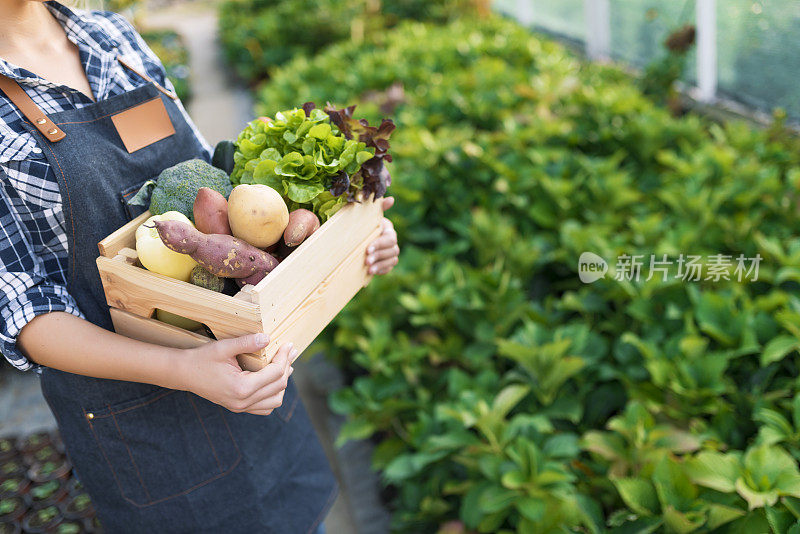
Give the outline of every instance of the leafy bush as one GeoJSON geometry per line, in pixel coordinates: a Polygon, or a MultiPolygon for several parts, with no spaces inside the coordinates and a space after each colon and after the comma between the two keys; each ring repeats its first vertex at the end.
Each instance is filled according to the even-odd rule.
{"type": "Polygon", "coordinates": [[[313,54],[336,42],[349,38],[353,34],[367,35],[378,34],[385,28],[393,26],[401,19],[427,20],[443,22],[472,10],[474,0],[395,0],[383,3],[377,11],[369,0],[225,0],[219,6],[219,26],[221,42],[227,58],[241,77],[250,82],[257,82],[266,78],[272,69],[295,57],[313,54]]]}
{"type": "Polygon", "coordinates": [[[611,67],[580,63],[559,45],[534,37],[510,21],[491,19],[479,23],[459,21],[443,27],[407,23],[386,34],[380,45],[342,43],[313,58],[300,57],[278,71],[258,95],[265,114],[305,101],[360,102],[359,111],[373,120],[391,107],[398,127],[392,138],[395,206],[392,214],[404,252],[395,274],[377,279],[348,306],[325,335],[328,355],[352,376],[352,385],[332,396],[332,407],[350,418],[339,439],[376,437],[374,464],[391,490],[395,530],[403,532],[632,532],[800,532],[800,400],[797,377],[800,364],[800,246],[797,189],[800,184],[800,144],[777,124],[765,132],[740,124],[713,124],[695,116],[675,118],[645,98],[627,75],[611,67]],[[623,254],[677,258],[681,254],[763,257],[757,282],[674,280],[617,280],[613,259],[623,254]],[[578,257],[586,250],[613,261],[608,275],[590,285],[578,281],[578,257]]]}
{"type": "Polygon", "coordinates": [[[182,38],[176,32],[169,30],[151,30],[142,32],[142,36],[153,51],[163,63],[167,76],[173,84],[176,94],[186,104],[191,97],[191,90],[189,80],[190,70],[188,64],[189,60],[188,53],[182,38]]]}

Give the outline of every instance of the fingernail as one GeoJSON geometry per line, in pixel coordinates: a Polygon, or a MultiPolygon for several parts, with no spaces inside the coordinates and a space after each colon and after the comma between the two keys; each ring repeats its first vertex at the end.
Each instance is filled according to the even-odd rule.
{"type": "Polygon", "coordinates": [[[294,345],[293,346],[293,342],[290,342],[286,345],[288,345],[289,349],[292,349],[294,345]]]}
{"type": "Polygon", "coordinates": [[[295,349],[290,352],[290,357],[293,358],[294,358],[300,353],[295,349]]]}
{"type": "Polygon", "coordinates": [[[372,255],[368,257],[368,263],[370,264],[374,263],[375,259],[374,255],[372,255]]]}
{"type": "Polygon", "coordinates": [[[368,253],[370,253],[374,252],[375,248],[374,245],[370,245],[368,248],[368,253]]]}
{"type": "Polygon", "coordinates": [[[256,335],[256,343],[258,344],[265,345],[269,342],[269,338],[266,334],[260,333],[256,335]]]}
{"type": "Polygon", "coordinates": [[[294,370],[294,368],[290,366],[289,373],[290,377],[293,372],[294,370]]]}
{"type": "Polygon", "coordinates": [[[376,272],[377,268],[375,266],[371,266],[369,270],[370,274],[374,274],[376,272]]]}

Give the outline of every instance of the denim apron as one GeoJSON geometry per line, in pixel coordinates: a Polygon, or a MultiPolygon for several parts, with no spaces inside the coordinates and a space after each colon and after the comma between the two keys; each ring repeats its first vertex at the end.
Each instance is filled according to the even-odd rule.
{"type": "MultiPolygon", "coordinates": [[[[140,383],[91,378],[45,368],[42,373],[42,391],[56,419],[68,452],[80,478],[92,498],[103,526],[110,532],[265,533],[287,534],[314,532],[335,498],[336,483],[293,382],[287,387],[282,406],[267,417],[234,413],[193,394],[140,383]]],[[[203,149],[173,100],[152,82],[131,91],[84,107],[48,115],[67,136],[53,143],[30,123],[26,123],[57,175],[63,200],[69,252],[68,289],[89,322],[111,330],[112,325],[96,265],[97,243],[129,220],[120,197],[142,182],[158,175],[165,168],[194,157],[203,157],[203,149]],[[175,130],[174,134],[129,154],[125,149],[110,116],[156,98],[162,99],[175,130]]]]}

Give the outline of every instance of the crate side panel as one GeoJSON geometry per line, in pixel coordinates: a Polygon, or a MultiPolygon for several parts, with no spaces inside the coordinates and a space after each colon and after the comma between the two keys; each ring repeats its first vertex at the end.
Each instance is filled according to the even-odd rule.
{"type": "Polygon", "coordinates": [[[361,247],[366,237],[376,235],[374,231],[379,230],[383,214],[380,200],[351,204],[343,208],[324,224],[263,280],[254,289],[261,307],[263,322],[267,330],[278,325],[294,310],[343,262],[349,259],[356,247],[360,247],[363,264],[366,245],[361,247]]]}
{"type": "Polygon", "coordinates": [[[98,243],[98,248],[101,255],[109,258],[113,257],[123,248],[136,249],[135,230],[150,217],[150,212],[146,211],[111,234],[98,243]]]}
{"type": "MultiPolygon", "coordinates": [[[[183,349],[195,348],[213,340],[212,338],[167,324],[154,319],[150,319],[136,315],[114,308],[109,308],[116,333],[132,339],[167,347],[183,349]]],[[[256,354],[242,354],[237,357],[240,364],[243,368],[262,368],[264,357],[256,354]]]]}
{"type": "Polygon", "coordinates": [[[201,322],[210,328],[216,337],[220,339],[263,331],[260,311],[256,304],[237,299],[148,271],[119,260],[100,257],[96,259],[108,305],[144,317],[151,317],[155,309],[159,309],[201,322]]]}
{"type": "Polygon", "coordinates": [[[270,343],[265,350],[266,361],[270,361],[281,345],[291,341],[299,352],[305,350],[331,321],[371,278],[364,263],[364,254],[369,243],[380,234],[380,229],[376,227],[351,253],[338,267],[315,288],[307,298],[276,327],[270,331],[270,343]]]}

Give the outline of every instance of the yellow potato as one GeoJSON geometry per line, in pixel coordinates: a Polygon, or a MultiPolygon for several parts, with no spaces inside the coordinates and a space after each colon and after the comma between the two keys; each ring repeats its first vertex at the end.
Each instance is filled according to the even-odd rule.
{"type": "Polygon", "coordinates": [[[235,187],[228,199],[228,214],[232,235],[258,248],[266,248],[276,243],[281,239],[289,221],[289,213],[286,203],[278,192],[269,186],[260,184],[243,184],[235,187]]]}
{"type": "Polygon", "coordinates": [[[161,240],[157,231],[153,225],[153,220],[178,220],[191,225],[191,221],[184,215],[176,211],[171,211],[160,215],[152,216],[136,230],[136,248],[140,263],[148,270],[173,278],[189,282],[189,277],[192,270],[197,264],[189,255],[181,254],[168,249],[161,240]]]}

